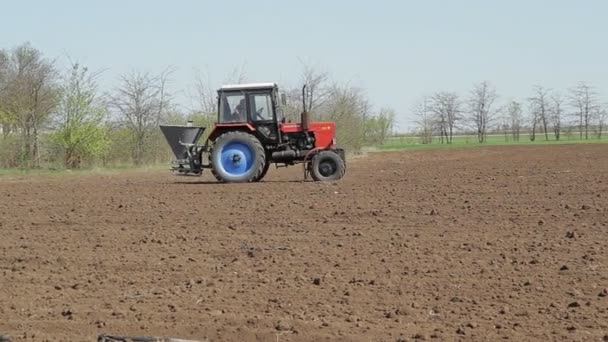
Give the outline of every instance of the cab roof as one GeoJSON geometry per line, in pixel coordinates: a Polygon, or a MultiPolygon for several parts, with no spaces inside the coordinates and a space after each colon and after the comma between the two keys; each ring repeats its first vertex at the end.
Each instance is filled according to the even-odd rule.
{"type": "Polygon", "coordinates": [[[278,87],[277,83],[273,82],[265,82],[261,83],[254,83],[234,84],[222,85],[219,91],[236,90],[260,89],[270,89],[278,87]]]}

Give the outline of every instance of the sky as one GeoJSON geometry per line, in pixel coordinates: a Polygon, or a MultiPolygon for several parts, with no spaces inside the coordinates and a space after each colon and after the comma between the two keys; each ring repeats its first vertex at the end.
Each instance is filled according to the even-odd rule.
{"type": "Polygon", "coordinates": [[[104,70],[100,82],[101,89],[108,90],[117,85],[119,75],[135,70],[158,73],[170,66],[175,67],[170,86],[182,108],[191,108],[191,94],[197,70],[207,72],[212,86],[218,87],[237,69],[243,69],[249,82],[276,82],[285,87],[299,87],[303,62],[327,73],[331,80],[363,89],[375,110],[385,107],[393,108],[397,114],[397,129],[403,131],[413,127],[412,106],[423,97],[438,91],[455,91],[465,98],[475,83],[486,80],[496,87],[502,103],[512,100],[525,101],[536,84],[564,93],[580,81],[586,81],[608,97],[608,21],[604,20],[608,9],[607,1],[521,0],[499,1],[478,0],[440,1],[339,0],[275,1],[264,0],[198,1],[112,0],[96,1],[13,1],[4,3],[0,17],[0,48],[9,49],[26,42],[43,52],[46,57],[56,59],[58,66],[67,67],[69,60],[77,61],[93,70],[104,70]]]}

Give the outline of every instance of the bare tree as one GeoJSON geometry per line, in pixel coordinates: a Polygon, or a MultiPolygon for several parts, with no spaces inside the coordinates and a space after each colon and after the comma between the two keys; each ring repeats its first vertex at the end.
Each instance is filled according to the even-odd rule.
{"type": "Polygon", "coordinates": [[[608,120],[608,112],[604,106],[602,106],[598,113],[598,139],[602,138],[603,129],[606,123],[606,120],[608,120]]]}
{"type": "Polygon", "coordinates": [[[304,65],[301,77],[301,81],[302,85],[306,85],[305,98],[304,102],[308,111],[315,113],[330,99],[332,94],[335,90],[335,88],[328,84],[329,77],[327,72],[320,71],[306,64],[304,65]]]}
{"type": "Polygon", "coordinates": [[[522,108],[521,103],[515,101],[511,101],[507,107],[507,111],[509,118],[511,129],[511,133],[513,141],[519,141],[522,124],[523,119],[522,116],[522,108]]]}
{"type": "Polygon", "coordinates": [[[431,98],[430,109],[434,116],[434,120],[440,131],[440,139],[443,144],[445,136],[445,143],[451,144],[452,142],[453,133],[457,121],[461,119],[461,104],[458,96],[455,92],[436,92],[431,98]]]}
{"type": "Polygon", "coordinates": [[[530,122],[530,126],[531,130],[529,138],[533,143],[536,139],[537,128],[539,121],[539,114],[534,103],[529,102],[528,104],[530,117],[529,116],[530,122]]]}
{"type": "Polygon", "coordinates": [[[2,87],[2,111],[3,131],[13,124],[21,134],[21,155],[22,165],[32,167],[39,167],[39,130],[56,106],[58,98],[57,73],[52,62],[43,57],[42,53],[26,43],[15,48],[8,59],[6,52],[2,58],[4,83],[2,87]]]}
{"type": "Polygon", "coordinates": [[[497,127],[497,131],[502,133],[504,137],[505,141],[509,141],[510,137],[509,133],[511,129],[511,121],[510,114],[508,111],[508,105],[503,105],[496,109],[495,113],[495,117],[498,122],[497,127]]]}
{"type": "Polygon", "coordinates": [[[433,117],[430,111],[427,97],[424,97],[414,105],[413,110],[413,114],[418,118],[415,122],[418,128],[419,133],[421,140],[422,144],[427,144],[432,143],[433,139],[433,117]]]}
{"type": "Polygon", "coordinates": [[[208,73],[203,73],[199,71],[195,75],[195,79],[194,83],[195,93],[194,98],[195,96],[196,107],[198,107],[194,110],[205,114],[216,113],[218,104],[217,105],[216,88],[218,87],[213,87],[211,84],[210,78],[208,73]]]}
{"type": "Polygon", "coordinates": [[[535,136],[536,126],[539,121],[542,125],[545,136],[545,140],[549,140],[548,134],[549,112],[549,94],[550,90],[544,88],[544,87],[538,85],[534,87],[534,96],[528,99],[530,102],[533,120],[533,135],[530,140],[535,141],[535,136]]]}
{"type": "Polygon", "coordinates": [[[247,81],[246,70],[245,64],[242,64],[242,65],[238,67],[234,67],[232,71],[228,77],[225,80],[226,83],[236,84],[240,84],[245,82],[247,81]]]}
{"type": "Polygon", "coordinates": [[[561,132],[563,111],[564,98],[559,94],[554,94],[551,98],[552,105],[550,108],[550,118],[556,140],[559,141],[561,136],[561,132]]]}
{"type": "Polygon", "coordinates": [[[482,143],[486,142],[487,134],[487,130],[493,119],[494,119],[495,113],[492,108],[495,101],[498,97],[494,88],[486,80],[480,83],[475,85],[472,91],[469,99],[470,113],[470,119],[472,122],[474,128],[476,129],[478,141],[482,143]]]}
{"type": "Polygon", "coordinates": [[[144,160],[145,147],[146,139],[153,129],[158,127],[162,116],[169,105],[170,101],[170,96],[166,89],[168,77],[172,71],[168,69],[157,75],[153,75],[147,72],[132,72],[126,75],[120,75],[120,85],[110,97],[110,107],[116,110],[132,133],[134,141],[133,160],[136,165],[142,165],[144,160]]]}
{"type": "MultiPolygon", "coordinates": [[[[315,68],[302,62],[303,66],[300,78],[300,82],[297,86],[290,89],[285,89],[285,93],[287,97],[287,105],[283,107],[283,113],[287,119],[297,121],[302,110],[302,104],[304,103],[308,112],[310,112],[312,117],[319,118],[328,115],[328,111],[335,97],[339,96],[340,91],[350,87],[341,85],[330,83],[329,78],[329,73],[315,68]],[[302,86],[306,86],[305,94],[302,94],[302,86]]],[[[362,93],[359,89],[357,92],[362,93]]]]}
{"type": "Polygon", "coordinates": [[[597,96],[593,88],[584,82],[580,82],[578,85],[571,89],[570,100],[571,105],[575,108],[575,115],[577,116],[579,127],[579,131],[580,139],[583,139],[583,132],[586,140],[588,138],[589,126],[592,120],[593,113],[597,111],[599,106],[597,96]]]}

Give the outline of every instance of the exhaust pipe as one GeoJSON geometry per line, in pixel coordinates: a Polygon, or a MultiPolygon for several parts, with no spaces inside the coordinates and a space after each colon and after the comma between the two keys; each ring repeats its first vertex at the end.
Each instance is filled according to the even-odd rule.
{"type": "Polygon", "coordinates": [[[306,85],[305,83],[302,89],[302,92],[303,110],[301,114],[301,127],[303,132],[307,132],[309,128],[308,126],[309,122],[309,117],[308,113],[306,109],[306,95],[305,88],[306,90],[306,85]]]}

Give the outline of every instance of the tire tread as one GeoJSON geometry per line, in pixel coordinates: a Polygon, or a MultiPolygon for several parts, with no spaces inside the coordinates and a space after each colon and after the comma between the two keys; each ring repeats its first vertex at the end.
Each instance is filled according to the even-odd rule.
{"type": "Polygon", "coordinates": [[[312,178],[316,181],[332,181],[341,179],[345,174],[346,170],[346,166],[344,161],[340,155],[336,152],[329,150],[331,151],[324,151],[320,152],[313,157],[311,161],[311,168],[312,168],[310,173],[312,178]],[[336,162],[338,166],[337,174],[329,179],[322,177],[318,176],[314,169],[315,158],[323,158],[323,156],[331,156],[336,162]]]}

